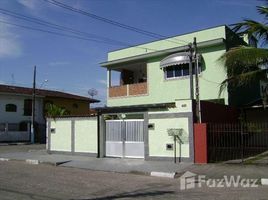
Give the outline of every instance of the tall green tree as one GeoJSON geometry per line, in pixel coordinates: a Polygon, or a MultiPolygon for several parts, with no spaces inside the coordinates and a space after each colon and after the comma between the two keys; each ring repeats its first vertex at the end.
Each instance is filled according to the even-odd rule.
{"type": "Polygon", "coordinates": [[[233,87],[237,87],[249,84],[255,81],[261,81],[268,82],[268,49],[264,47],[268,45],[268,0],[266,0],[264,6],[257,6],[257,10],[259,14],[263,16],[264,20],[263,22],[259,22],[254,20],[248,19],[244,19],[242,22],[232,25],[232,30],[240,34],[247,34],[249,38],[253,36],[257,39],[259,44],[261,44],[262,48],[258,48],[247,46],[242,46],[236,47],[231,49],[223,55],[219,60],[223,63],[229,77],[221,83],[220,92],[221,94],[226,88],[228,84],[233,87]]]}

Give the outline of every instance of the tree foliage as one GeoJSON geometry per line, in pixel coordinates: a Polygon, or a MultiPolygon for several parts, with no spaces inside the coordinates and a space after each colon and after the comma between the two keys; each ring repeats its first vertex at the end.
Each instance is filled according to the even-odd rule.
{"type": "Polygon", "coordinates": [[[58,117],[62,116],[67,115],[69,114],[67,110],[58,106],[54,104],[47,104],[46,107],[46,115],[47,117],[55,119],[57,117],[58,117]]]}
{"type": "MultiPolygon", "coordinates": [[[[244,85],[249,84],[255,81],[268,81],[267,75],[268,71],[268,50],[265,48],[258,48],[247,46],[240,46],[231,49],[222,55],[220,59],[219,59],[223,64],[228,75],[227,79],[224,80],[221,84],[220,90],[220,94],[226,89],[227,85],[238,87],[244,85]]],[[[264,17],[264,22],[258,22],[254,20],[249,19],[245,19],[241,22],[232,25],[232,30],[240,34],[247,34],[249,38],[253,36],[257,39],[259,43],[263,46],[268,44],[268,0],[266,0],[266,6],[257,6],[258,13],[264,17]]]]}

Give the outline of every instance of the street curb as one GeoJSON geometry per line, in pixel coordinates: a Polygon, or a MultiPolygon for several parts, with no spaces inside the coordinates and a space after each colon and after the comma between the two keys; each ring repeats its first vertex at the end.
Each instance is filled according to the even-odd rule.
{"type": "Polygon", "coordinates": [[[176,172],[169,173],[167,172],[156,172],[152,171],[150,174],[150,176],[159,177],[167,178],[171,178],[174,179],[176,175],[176,172]]]}
{"type": "Polygon", "coordinates": [[[268,187],[268,178],[261,178],[261,185],[267,185],[268,187]]]}
{"type": "Polygon", "coordinates": [[[26,159],[25,162],[29,164],[36,165],[38,165],[40,163],[39,160],[26,159]]]}
{"type": "Polygon", "coordinates": [[[0,158],[0,161],[9,161],[11,159],[5,158],[0,158]]]}

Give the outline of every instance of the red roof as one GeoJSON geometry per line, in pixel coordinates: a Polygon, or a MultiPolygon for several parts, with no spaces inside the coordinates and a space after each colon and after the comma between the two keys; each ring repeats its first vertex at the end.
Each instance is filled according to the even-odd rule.
{"type": "MultiPolygon", "coordinates": [[[[57,91],[40,89],[36,89],[36,95],[47,97],[54,97],[59,98],[72,99],[86,101],[93,103],[100,102],[99,100],[94,99],[83,96],[81,96],[73,94],[57,91]]],[[[19,86],[3,85],[0,84],[0,93],[6,93],[19,94],[28,95],[32,95],[32,88],[20,87],[19,86]]]]}

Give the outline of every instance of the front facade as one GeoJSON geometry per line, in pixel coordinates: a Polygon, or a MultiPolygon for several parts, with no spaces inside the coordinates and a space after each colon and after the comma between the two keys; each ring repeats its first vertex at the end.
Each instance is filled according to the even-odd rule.
{"type": "MultiPolygon", "coordinates": [[[[184,161],[193,162],[195,157],[193,125],[196,120],[196,102],[191,98],[189,70],[190,60],[188,43],[192,42],[196,36],[198,51],[198,64],[197,71],[199,80],[200,100],[211,101],[205,104],[220,115],[230,102],[230,96],[227,91],[219,97],[219,85],[227,76],[219,59],[228,49],[237,45],[245,44],[242,39],[225,26],[220,26],[204,30],[149,43],[108,53],[108,61],[101,64],[107,71],[107,107],[96,108],[99,117],[91,118],[69,118],[49,119],[47,132],[48,144],[48,152],[61,152],[75,154],[97,155],[99,157],[137,158],[148,160],[184,161]],[[81,140],[82,135],[91,138],[90,140],[81,140]],[[87,125],[93,127],[86,129],[81,128],[87,125]],[[113,83],[117,77],[117,84],[113,83]],[[62,137],[66,133],[66,137],[62,137]]],[[[208,116],[201,115],[204,121],[212,117],[203,112],[208,116]]],[[[214,120],[221,119],[218,115],[214,120]]],[[[228,118],[226,113],[223,118],[228,118]]]]}
{"type": "Polygon", "coordinates": [[[193,99],[191,99],[189,71],[189,48],[188,44],[193,41],[194,36],[197,40],[198,56],[198,70],[192,69],[194,75],[196,70],[198,72],[200,99],[227,105],[229,104],[229,96],[228,92],[223,93],[219,98],[219,84],[226,79],[227,75],[219,59],[229,48],[246,43],[239,36],[234,33],[226,26],[221,26],[204,30],[170,38],[115,51],[108,53],[108,61],[101,64],[107,69],[107,107],[103,116],[105,127],[105,135],[103,138],[103,149],[102,156],[123,157],[134,157],[148,159],[159,159],[170,160],[175,156],[181,160],[193,161],[194,157],[193,140],[193,123],[195,119],[194,111],[195,107],[193,99]],[[176,142],[170,132],[177,132],[176,142]],[[117,84],[112,83],[117,76],[118,79],[117,84]]]}

